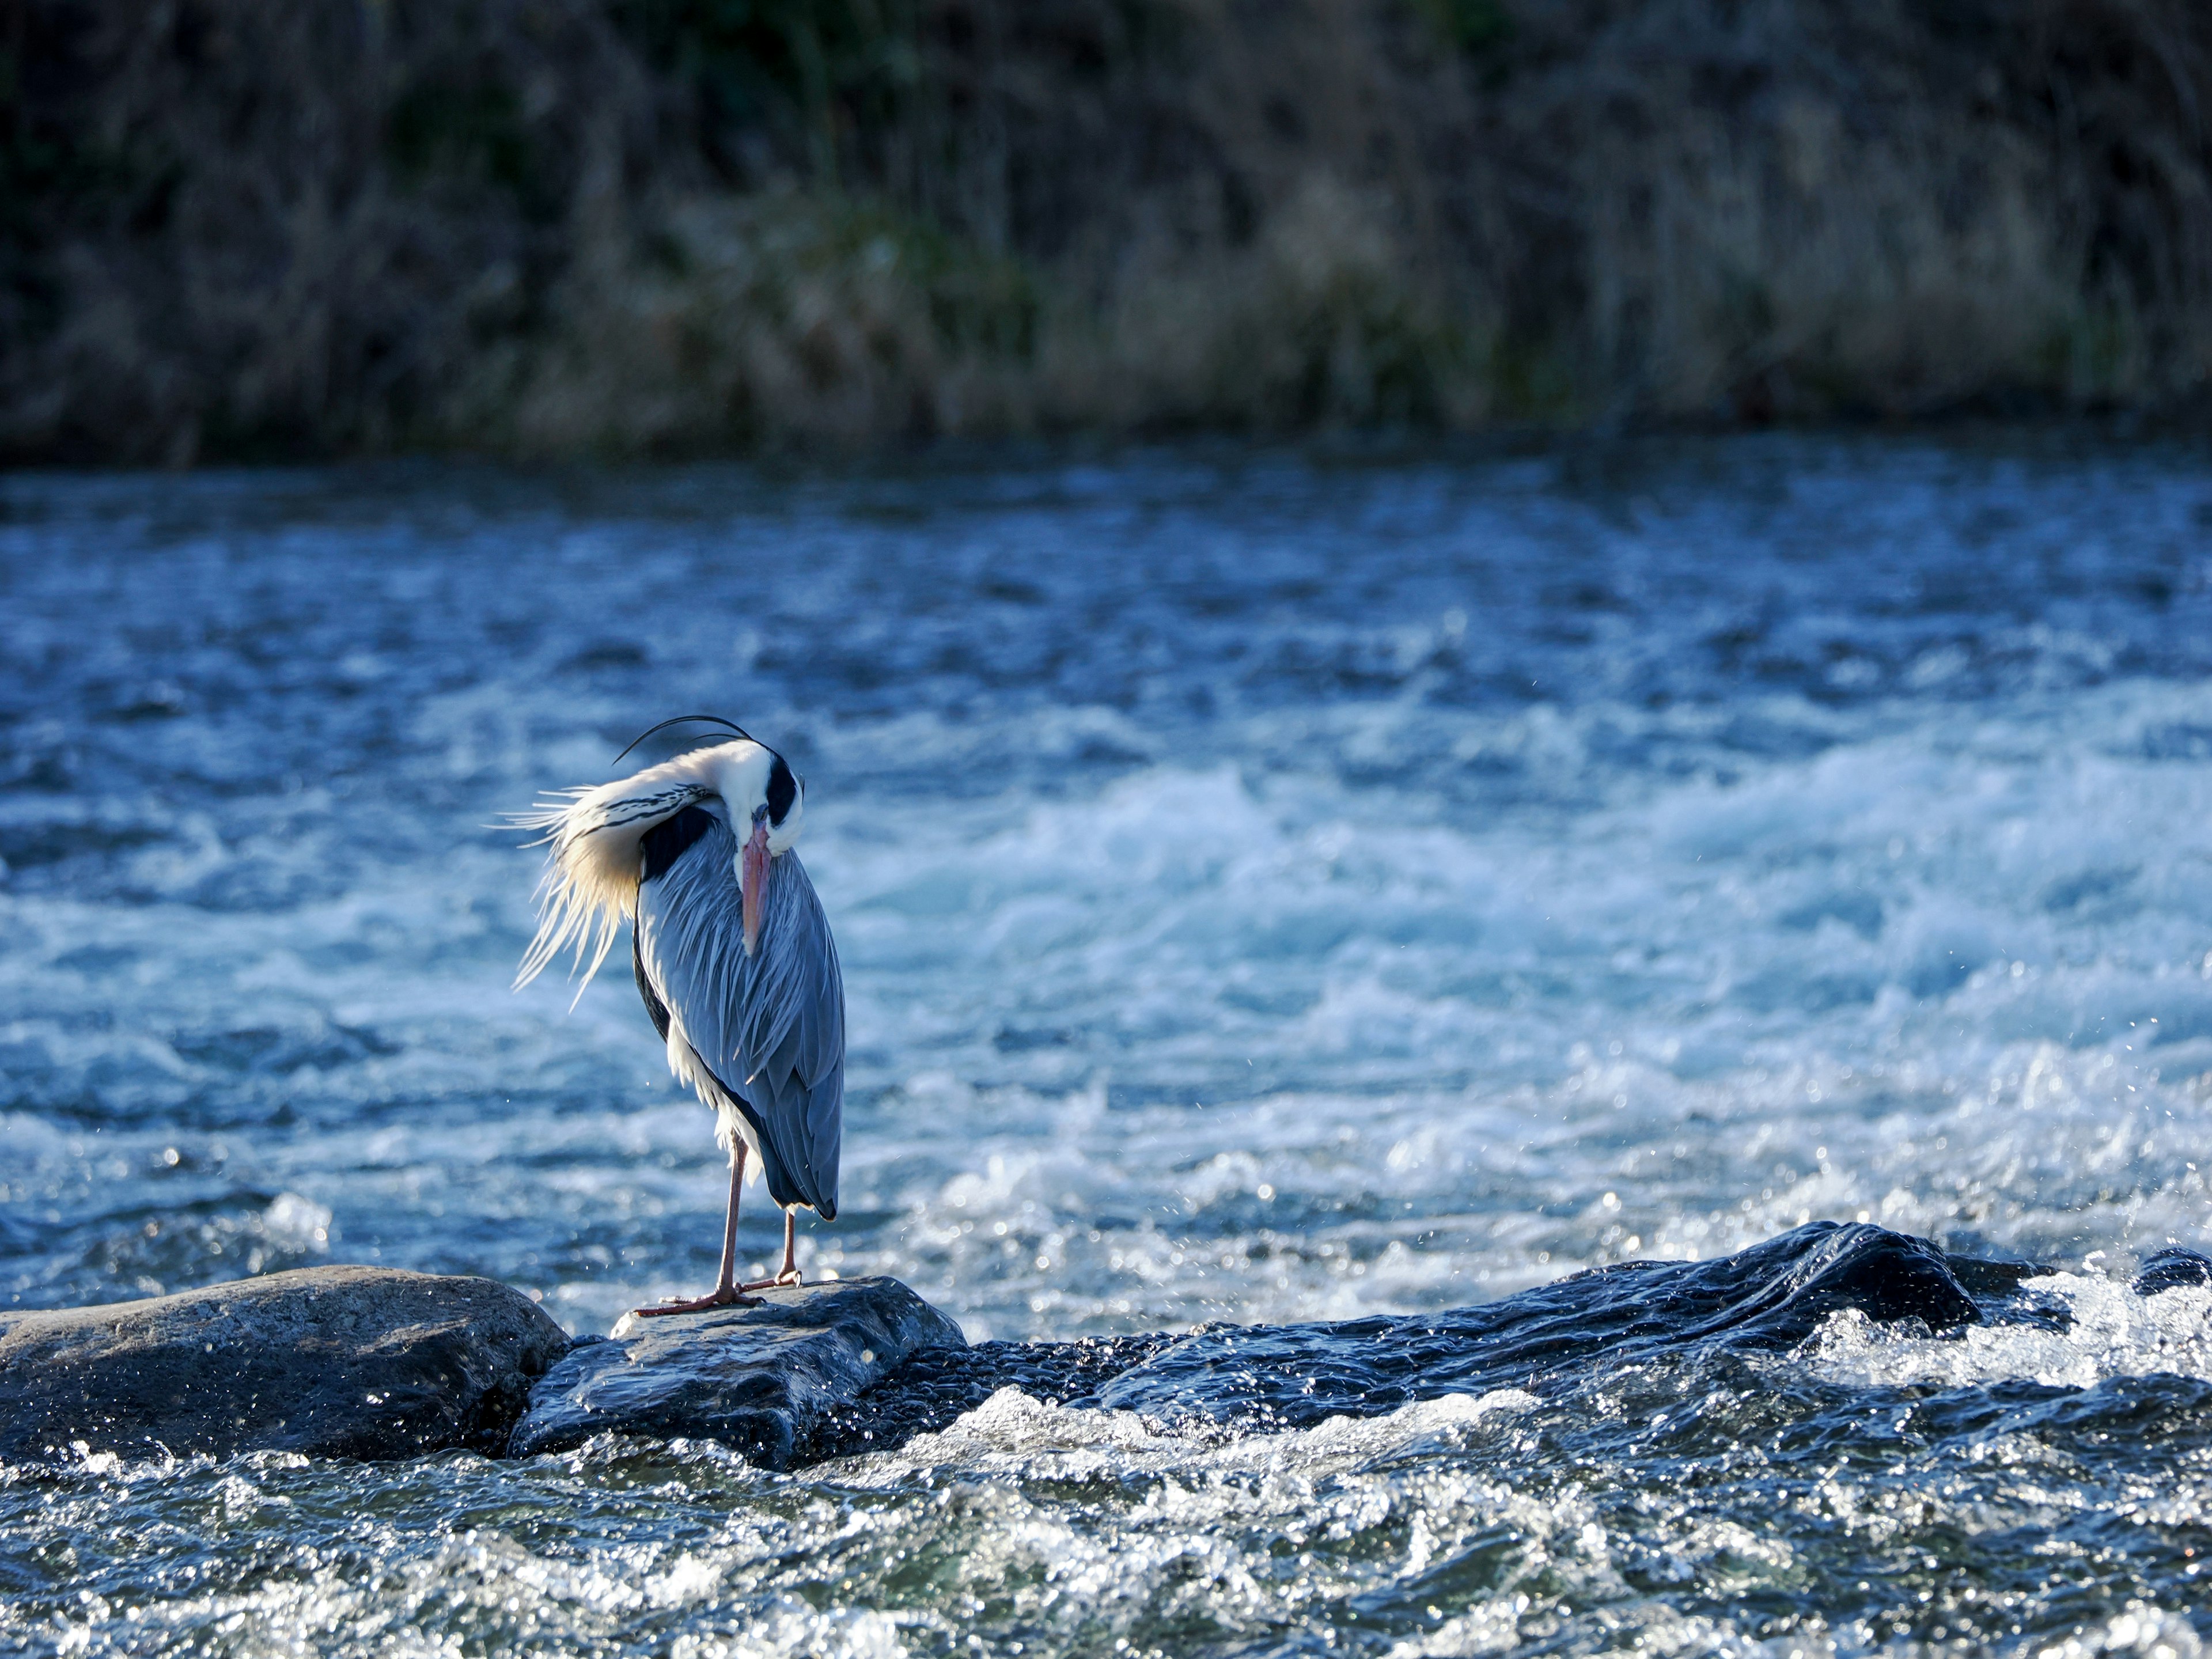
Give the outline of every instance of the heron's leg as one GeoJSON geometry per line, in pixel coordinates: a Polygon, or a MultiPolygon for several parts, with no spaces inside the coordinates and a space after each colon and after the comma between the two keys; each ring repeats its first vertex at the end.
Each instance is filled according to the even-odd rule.
{"type": "Polygon", "coordinates": [[[733,1292],[736,1287],[736,1239],[745,1151],[743,1139],[735,1139],[732,1156],[731,1180],[718,1279],[714,1293],[717,1297],[733,1292]]]}
{"type": "Polygon", "coordinates": [[[757,1305],[757,1299],[745,1295],[736,1283],[736,1234],[746,1152],[744,1140],[737,1139],[732,1152],[730,1186],[720,1272],[715,1289],[705,1297],[687,1301],[678,1300],[632,1310],[639,1316],[653,1316],[701,1310],[720,1306],[757,1305]]]}
{"type": "Polygon", "coordinates": [[[781,1268],[778,1274],[778,1283],[801,1283],[801,1276],[795,1260],[795,1212],[787,1211],[785,1216],[784,1252],[781,1268]]]}
{"type": "Polygon", "coordinates": [[[795,1261],[795,1210],[785,1210],[785,1232],[783,1257],[780,1271],[772,1278],[747,1283],[739,1288],[746,1291],[799,1285],[805,1282],[795,1261]]]}

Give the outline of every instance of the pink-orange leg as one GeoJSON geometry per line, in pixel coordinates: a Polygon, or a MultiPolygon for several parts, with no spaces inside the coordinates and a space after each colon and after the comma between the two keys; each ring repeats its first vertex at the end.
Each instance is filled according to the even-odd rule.
{"type": "MultiPolygon", "coordinates": [[[[632,1310],[639,1316],[655,1316],[696,1311],[723,1306],[758,1305],[758,1299],[743,1293],[752,1286],[740,1287],[736,1281],[736,1237],[739,1203],[746,1154],[745,1145],[740,1139],[732,1148],[729,1194],[720,1271],[715,1290],[697,1299],[672,1301],[632,1310]]],[[[787,1267],[790,1265],[791,1222],[787,1215],[787,1267]]]]}
{"type": "Polygon", "coordinates": [[[804,1279],[795,1261],[795,1212],[787,1209],[785,1212],[785,1235],[782,1263],[775,1276],[758,1281],[749,1282],[739,1287],[743,1291],[800,1285],[804,1279]]]}

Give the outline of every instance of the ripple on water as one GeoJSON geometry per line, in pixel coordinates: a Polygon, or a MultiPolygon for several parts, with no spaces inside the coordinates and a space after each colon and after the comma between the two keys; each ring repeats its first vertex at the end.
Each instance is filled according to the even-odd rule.
{"type": "MultiPolygon", "coordinates": [[[[1139,453],[1107,464],[771,479],[734,470],[538,479],[464,468],[0,482],[0,1300],[47,1306],[347,1258],[507,1279],[580,1331],[713,1275],[720,1187],[703,1115],[672,1086],[628,986],[507,994],[530,922],[528,860],[482,828],[550,785],[595,779],[634,732],[676,708],[718,708],[775,732],[811,781],[807,860],[840,932],[854,1031],[844,1214],[800,1240],[812,1271],[896,1273],[988,1338],[1126,1339],[1202,1323],[1437,1315],[1638,1256],[1700,1263],[1817,1220],[1864,1221],[2049,1265],[2030,1319],[1942,1335],[1830,1316],[1795,1351],[1653,1354],[1547,1377],[1483,1381],[1358,1421],[1156,1421],[1076,1404],[1075,1373],[948,1380],[922,1438],[774,1478],[705,1446],[598,1445],[564,1459],[331,1469],[263,1461],[0,1475],[0,1643],[40,1651],[871,1651],[1459,1652],[2197,1651],[2205,1377],[2201,1289],[2135,1297],[2124,1269],[2166,1242],[2210,1243],[2202,1152],[2212,1091],[2212,477],[2196,452],[2014,433],[1984,443],[1785,439],[1573,447],[1489,461],[1327,468],[1273,454],[1139,453]]],[[[765,1264],[776,1229],[755,1212],[740,1242],[765,1264]]]]}

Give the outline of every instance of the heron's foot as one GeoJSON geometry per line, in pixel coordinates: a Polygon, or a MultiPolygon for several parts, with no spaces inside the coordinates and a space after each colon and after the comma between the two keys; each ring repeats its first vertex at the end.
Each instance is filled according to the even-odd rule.
{"type": "Polygon", "coordinates": [[[675,1300],[633,1310],[634,1315],[640,1317],[659,1316],[702,1311],[719,1307],[763,1305],[758,1298],[744,1294],[744,1291],[757,1287],[750,1285],[739,1287],[725,1285],[703,1297],[690,1300],[675,1300]]]}
{"type": "Polygon", "coordinates": [[[795,1286],[805,1283],[802,1273],[795,1267],[785,1270],[772,1278],[746,1283],[739,1288],[744,1291],[750,1291],[795,1286]]]}

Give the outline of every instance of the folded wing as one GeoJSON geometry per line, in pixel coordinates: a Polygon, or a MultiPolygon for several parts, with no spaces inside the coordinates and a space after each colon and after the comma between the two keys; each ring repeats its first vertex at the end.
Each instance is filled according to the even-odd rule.
{"type": "Polygon", "coordinates": [[[638,889],[636,946],[638,965],[672,1018],[672,1039],[679,1034],[756,1133],[770,1195],[778,1204],[810,1206],[827,1220],[836,1213],[845,1041],[842,975],[825,915],[795,853],[774,858],[765,880],[757,953],[744,955],[736,836],[720,811],[710,825],[665,870],[638,889]]]}

